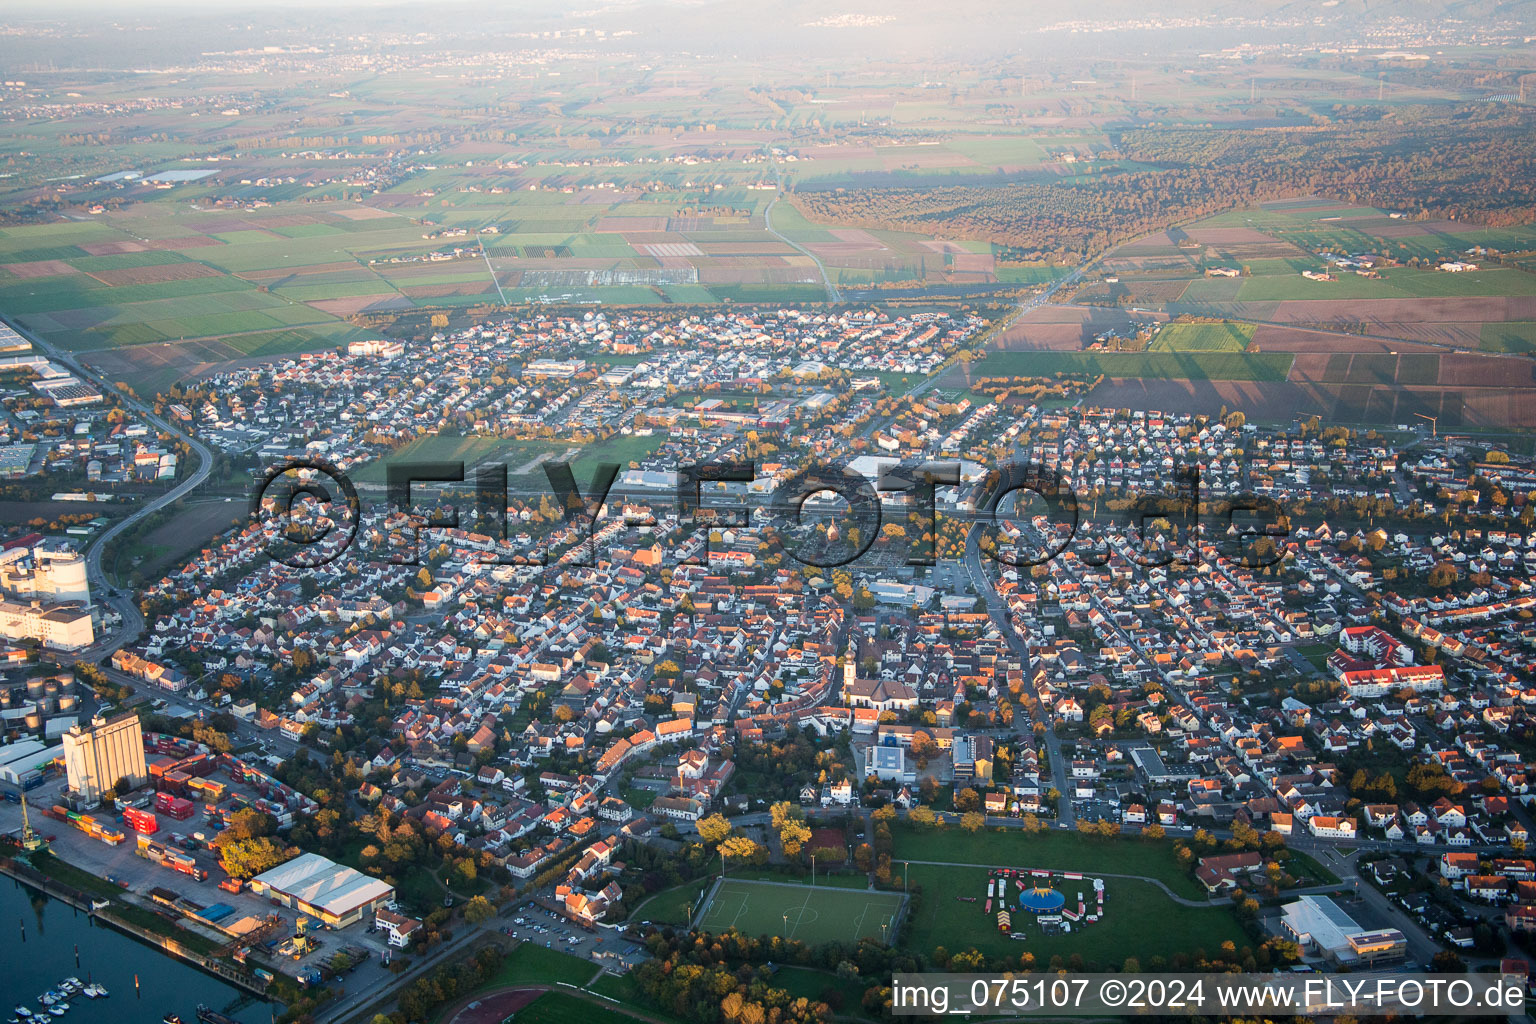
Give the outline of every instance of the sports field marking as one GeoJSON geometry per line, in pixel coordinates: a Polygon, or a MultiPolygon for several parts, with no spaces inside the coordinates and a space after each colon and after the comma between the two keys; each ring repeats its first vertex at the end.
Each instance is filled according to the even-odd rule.
{"type": "MultiPolygon", "coordinates": [[[[788,931],[786,938],[792,938],[802,922],[805,920],[805,915],[809,909],[809,904],[811,897],[816,891],[808,888],[805,899],[800,907],[794,912],[795,916],[795,923],[793,928],[788,931]]],[[[816,915],[812,920],[819,920],[820,914],[815,911],[809,911],[816,915]]]]}
{"type": "Polygon", "coordinates": [[[890,929],[899,918],[904,899],[899,893],[877,892],[835,887],[812,887],[791,883],[763,880],[730,879],[719,883],[696,926],[702,930],[721,932],[733,929],[748,935],[780,935],[811,944],[832,941],[856,942],[859,938],[889,939],[890,929]]]}

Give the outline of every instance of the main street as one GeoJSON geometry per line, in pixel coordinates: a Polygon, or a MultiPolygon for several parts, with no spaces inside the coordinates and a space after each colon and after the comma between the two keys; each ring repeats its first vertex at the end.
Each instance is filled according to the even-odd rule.
{"type": "MultiPolygon", "coordinates": [[[[1057,818],[1065,826],[1073,825],[1076,819],[1061,742],[1051,725],[1053,716],[1050,708],[1038,707],[1038,694],[1033,683],[1033,669],[1027,645],[1014,629],[1006,606],[982,563],[977,531],[974,524],[966,535],[965,566],[973,585],[984,601],[991,620],[1021,661],[1025,690],[1037,701],[1038,714],[1033,717],[1045,726],[1043,737],[1053,787],[1058,793],[1057,818]]],[[[1020,728],[1019,742],[1032,744],[1035,740],[1031,726],[1020,728]]],[[[1015,714],[1015,721],[1021,721],[1021,716],[1015,714]]]]}

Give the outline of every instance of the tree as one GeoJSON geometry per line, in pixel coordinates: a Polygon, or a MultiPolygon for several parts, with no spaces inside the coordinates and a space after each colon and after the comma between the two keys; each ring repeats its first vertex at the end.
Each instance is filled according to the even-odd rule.
{"type": "Polygon", "coordinates": [[[781,829],[786,821],[797,819],[803,816],[799,808],[787,800],[775,801],[770,806],[770,816],[772,824],[775,829],[781,829]]]}
{"type": "Polygon", "coordinates": [[[958,792],[955,797],[955,806],[962,811],[975,811],[980,805],[980,796],[974,788],[966,787],[958,792]]]}
{"type": "Polygon", "coordinates": [[[472,925],[480,925],[494,917],[496,913],[494,906],[482,895],[475,895],[464,908],[465,921],[472,925]]]}
{"type": "Polygon", "coordinates": [[[720,845],[720,850],[727,857],[733,860],[753,860],[758,856],[760,849],[759,845],[748,836],[738,834],[725,838],[720,845]]]}
{"type": "Polygon", "coordinates": [[[1442,951],[1434,954],[1431,963],[1432,970],[1438,973],[1465,973],[1467,969],[1466,962],[1454,952],[1442,951]]]}
{"type": "Polygon", "coordinates": [[[962,829],[970,833],[975,833],[980,831],[985,825],[985,818],[981,813],[974,811],[970,811],[962,815],[960,824],[962,829]]]}
{"type": "Polygon", "coordinates": [[[790,818],[785,820],[779,831],[781,845],[786,856],[793,857],[797,855],[811,838],[811,830],[804,822],[797,819],[790,818]]]}
{"type": "Polygon", "coordinates": [[[1142,831],[1143,836],[1149,839],[1155,840],[1164,838],[1166,833],[1163,827],[1158,822],[1154,822],[1147,825],[1142,831]]]}
{"type": "Polygon", "coordinates": [[[912,809],[909,814],[909,819],[913,824],[925,829],[934,827],[937,822],[935,812],[929,807],[921,805],[912,809]]]}
{"type": "Polygon", "coordinates": [[[230,814],[227,828],[219,836],[221,843],[226,842],[270,836],[276,832],[276,818],[254,808],[243,808],[230,814]]]}
{"type": "Polygon", "coordinates": [[[285,848],[270,837],[260,837],[219,844],[220,864],[232,878],[249,879],[285,862],[298,854],[298,848],[285,848]]]}
{"type": "Polygon", "coordinates": [[[718,846],[731,834],[732,825],[718,812],[698,821],[696,826],[701,839],[711,846],[718,846]]]}

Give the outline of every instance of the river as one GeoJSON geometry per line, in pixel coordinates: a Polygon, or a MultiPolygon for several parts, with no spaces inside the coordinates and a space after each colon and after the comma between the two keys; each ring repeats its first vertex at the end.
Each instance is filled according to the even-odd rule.
{"type": "Polygon", "coordinates": [[[37,1013],[45,1009],[36,998],[69,976],[106,985],[110,997],[94,1000],[78,995],[69,999],[70,1010],[61,1017],[49,1017],[51,1024],[158,1024],[167,1012],[177,1013],[188,1024],[196,1024],[195,1011],[199,1003],[221,1012],[241,1003],[230,1015],[244,1024],[270,1024],[270,1004],[242,1000],[243,991],[118,931],[92,921],[88,915],[0,875],[0,1023],[11,1018],[18,1003],[37,1013]],[[139,993],[135,996],[135,975],[139,981],[139,993]]]}

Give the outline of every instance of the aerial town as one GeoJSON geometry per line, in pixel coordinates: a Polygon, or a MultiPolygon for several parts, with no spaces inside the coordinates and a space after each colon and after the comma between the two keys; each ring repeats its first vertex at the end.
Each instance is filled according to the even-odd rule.
{"type": "Polygon", "coordinates": [[[877,1024],[903,1016],[1130,1015],[1105,993],[1229,979],[1252,998],[1137,1004],[1154,1015],[1234,1021],[1524,1015],[1536,945],[1536,586],[1536,24],[1519,4],[1369,5],[1087,0],[1067,15],[1021,9],[801,10],[780,4],[432,6],[112,8],[91,0],[19,0],[0,32],[0,875],[0,920],[14,921],[0,1024],[650,1024],[877,1024]],[[1435,979],[1467,985],[1472,1003],[1408,1005],[1400,986],[1435,979]],[[1372,1003],[1329,986],[1367,977],[1391,990],[1372,1003]]]}
{"type": "MultiPolygon", "coordinates": [[[[893,384],[941,377],[988,328],[985,318],[785,308],[752,314],[564,315],[512,318],[230,372],[157,402],[158,443],[186,435],[257,464],[308,460],[357,477],[364,494],[355,541],[314,566],[277,559],[271,517],[251,517],[138,590],[142,632],[101,657],[95,623],[109,634],[124,616],[93,601],[83,556],[70,543],[12,527],[3,558],[9,744],[3,778],[64,861],[142,893],[195,934],[228,947],[249,981],[284,974],[311,990],[344,972],[379,970],[448,928],[456,891],[527,901],[573,953],[621,974],[647,957],[632,911],[669,875],[697,894],[698,853],[729,859],[867,873],[882,925],[967,942],[968,922],[919,924],[911,902],[946,900],[932,878],[914,897],[910,861],[938,836],[1043,835],[1166,846],[1168,867],[1249,947],[1307,963],[1431,962],[1503,956],[1536,926],[1536,862],[1523,856],[1530,820],[1523,748],[1531,734],[1536,468],[1529,456],[1405,425],[1366,431],[1309,420],[1274,428],[1189,413],[1123,410],[938,387],[893,395],[893,384]],[[929,511],[893,489],[881,524],[850,558],[832,559],[852,512],[805,507],[808,532],[776,536],[761,523],[771,497],[807,459],[850,456],[849,469],[883,480],[900,467],[953,460],[958,470],[929,511]],[[417,490],[409,508],[392,508],[374,470],[426,453],[467,451],[510,474],[501,522],[432,523],[464,490],[417,490]],[[589,511],[566,515],[543,465],[595,446],[616,460],[611,488],[589,511]],[[1077,498],[1083,521],[994,492],[998,459],[1044,467],[1077,498]],[[679,467],[736,460],[753,472],[678,506],[679,467]],[[1275,503],[1287,528],[1242,535],[1219,501],[1245,493],[1275,503]],[[447,898],[423,900],[423,860],[440,862],[447,898]],[[1199,470],[1200,502],[1179,502],[1179,469],[1199,470]],[[1131,523],[1125,512],[1149,499],[1162,511],[1131,523]]],[[[1033,926],[1056,945],[1115,908],[1101,878],[1095,913],[1046,884],[1027,887],[998,923],[1028,956],[1033,926]]],[[[1055,847],[1043,874],[1093,865],[1101,847],[1055,847]]],[[[725,891],[694,910],[703,929],[720,925],[725,891]]]]}

